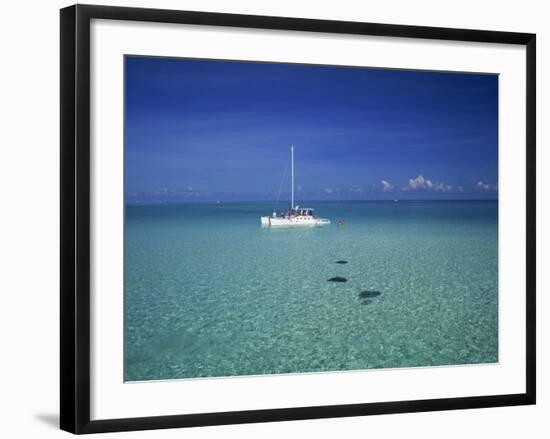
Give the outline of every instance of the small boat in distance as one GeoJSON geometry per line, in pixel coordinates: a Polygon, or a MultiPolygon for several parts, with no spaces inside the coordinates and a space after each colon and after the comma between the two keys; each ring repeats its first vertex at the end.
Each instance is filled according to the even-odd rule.
{"type": "Polygon", "coordinates": [[[294,147],[291,145],[291,207],[285,212],[277,214],[278,213],[274,211],[271,216],[261,216],[261,225],[269,227],[291,227],[314,226],[322,226],[330,224],[330,220],[317,217],[314,213],[314,209],[310,208],[305,208],[295,205],[294,196],[294,147]]]}

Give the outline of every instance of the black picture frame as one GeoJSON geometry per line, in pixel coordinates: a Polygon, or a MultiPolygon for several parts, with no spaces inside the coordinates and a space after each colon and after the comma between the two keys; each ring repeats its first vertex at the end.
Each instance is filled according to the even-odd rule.
{"type": "Polygon", "coordinates": [[[166,10],[103,6],[75,5],[60,10],[60,104],[61,226],[60,343],[60,428],[76,434],[152,429],[341,417],[536,404],[536,323],[535,319],[536,255],[536,190],[535,186],[536,128],[536,34],[337,21],[166,10]],[[499,395],[291,408],[215,413],[188,414],[120,419],[90,420],[90,123],[90,23],[92,19],[122,20],[314,32],[510,44],[526,46],[526,162],[527,166],[526,251],[526,358],[525,393],[499,395]]]}

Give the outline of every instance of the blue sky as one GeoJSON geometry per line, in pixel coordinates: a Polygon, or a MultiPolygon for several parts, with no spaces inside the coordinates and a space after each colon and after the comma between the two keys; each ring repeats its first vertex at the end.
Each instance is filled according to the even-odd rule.
{"type": "Polygon", "coordinates": [[[136,57],[125,58],[125,166],[127,202],[168,201],[185,202],[276,199],[283,181],[282,199],[289,197],[289,148],[295,146],[297,200],[416,199],[497,199],[498,185],[498,76],[490,75],[264,63],[136,57]]]}

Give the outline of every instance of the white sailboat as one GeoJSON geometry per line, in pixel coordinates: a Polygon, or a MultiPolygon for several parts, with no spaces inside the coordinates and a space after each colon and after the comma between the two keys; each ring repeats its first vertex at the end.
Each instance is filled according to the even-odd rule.
{"type": "Polygon", "coordinates": [[[294,146],[291,146],[291,206],[289,210],[283,213],[278,214],[274,211],[271,216],[261,216],[261,225],[268,227],[292,227],[315,226],[322,226],[330,224],[330,220],[317,217],[314,213],[314,209],[301,207],[295,204],[294,195],[294,146]]]}

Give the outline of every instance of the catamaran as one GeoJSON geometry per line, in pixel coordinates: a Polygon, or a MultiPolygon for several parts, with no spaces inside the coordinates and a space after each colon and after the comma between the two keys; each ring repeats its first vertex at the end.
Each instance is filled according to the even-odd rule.
{"type": "Polygon", "coordinates": [[[330,220],[317,217],[314,213],[314,209],[301,207],[295,204],[294,191],[294,146],[291,146],[291,205],[288,211],[278,214],[274,211],[271,216],[261,216],[261,225],[269,227],[290,227],[313,226],[322,226],[330,224],[330,220]]]}

